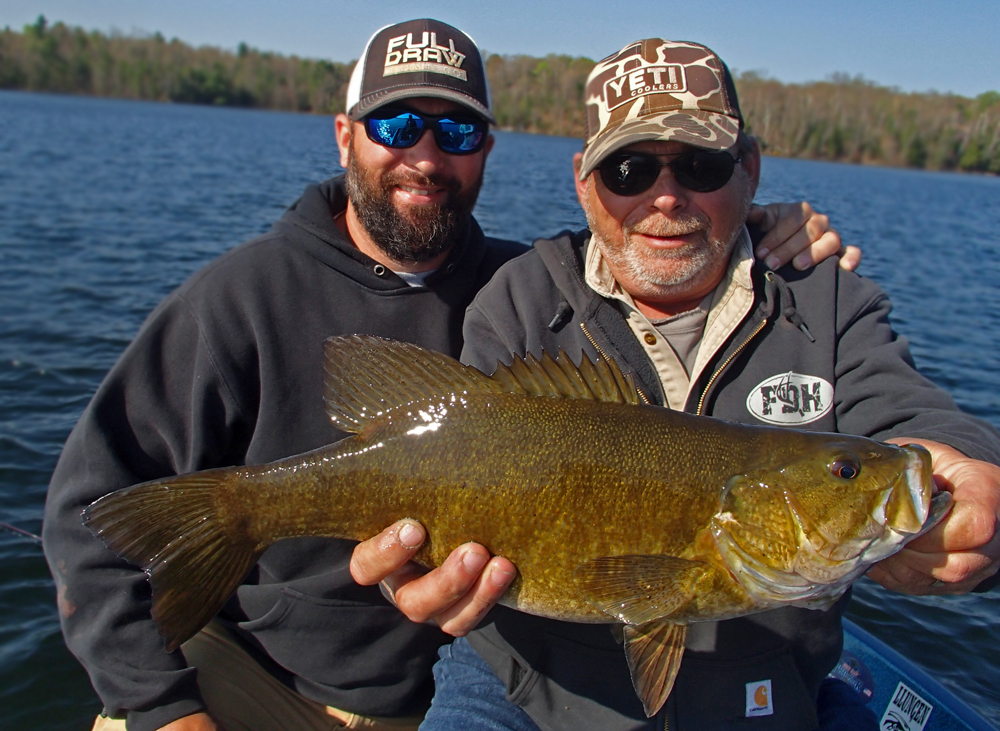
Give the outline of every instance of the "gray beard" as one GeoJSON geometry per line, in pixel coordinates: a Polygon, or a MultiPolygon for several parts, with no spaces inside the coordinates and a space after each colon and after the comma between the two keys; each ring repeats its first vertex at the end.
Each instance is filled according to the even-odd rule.
{"type": "MultiPolygon", "coordinates": [[[[720,260],[727,260],[743,227],[738,227],[720,236],[710,236],[711,222],[704,216],[694,215],[677,217],[651,224],[645,222],[623,227],[623,247],[613,246],[596,230],[589,205],[585,205],[584,210],[592,235],[593,243],[598,245],[613,270],[627,276],[633,285],[628,294],[642,298],[659,298],[667,296],[680,296],[701,286],[720,260]],[[667,237],[678,236],[699,231],[703,233],[700,244],[673,250],[641,250],[631,237],[636,233],[667,237]],[[668,262],[673,265],[666,268],[655,265],[668,262]]],[[[752,199],[748,189],[741,206],[741,214],[737,220],[745,221],[752,199]]]]}
{"type": "Polygon", "coordinates": [[[356,215],[375,245],[393,261],[409,263],[419,263],[432,260],[455,246],[466,231],[483,179],[482,171],[476,182],[463,192],[458,179],[430,178],[417,174],[406,176],[394,172],[379,176],[364,169],[357,163],[351,143],[345,181],[345,186],[356,215]],[[449,193],[444,205],[419,207],[405,212],[398,211],[390,199],[393,187],[401,184],[418,188],[445,187],[449,193]]]}

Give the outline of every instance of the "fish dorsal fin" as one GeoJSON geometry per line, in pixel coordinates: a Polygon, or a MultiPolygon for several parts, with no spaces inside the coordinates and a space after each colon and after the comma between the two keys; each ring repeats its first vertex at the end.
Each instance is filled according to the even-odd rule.
{"type": "Polygon", "coordinates": [[[515,357],[510,367],[499,363],[495,375],[488,376],[445,355],[409,344],[370,336],[354,335],[328,338],[324,344],[325,366],[325,384],[324,397],[328,414],[338,428],[353,433],[361,431],[370,419],[390,409],[419,400],[458,393],[512,393],[525,395],[596,400],[627,404],[639,404],[638,395],[630,376],[624,376],[613,361],[601,358],[596,364],[584,357],[578,368],[562,350],[555,360],[545,352],[540,360],[529,354],[526,358],[515,357]]]}
{"type": "Polygon", "coordinates": [[[682,661],[687,630],[686,625],[655,621],[635,627],[626,625],[624,629],[624,640],[626,656],[634,688],[642,703],[647,717],[652,717],[661,709],[670,694],[682,661]]]}
{"type": "Polygon", "coordinates": [[[639,625],[668,616],[688,602],[694,595],[696,583],[708,567],[702,562],[662,555],[625,555],[597,558],[580,565],[575,572],[576,583],[590,604],[629,625],[639,625]]]}
{"type": "Polygon", "coordinates": [[[578,367],[564,351],[560,350],[555,360],[545,351],[540,360],[530,353],[524,357],[514,356],[512,363],[508,366],[499,361],[491,378],[512,392],[544,397],[582,399],[636,405],[640,403],[638,392],[630,375],[624,375],[615,362],[602,356],[594,363],[584,354],[578,367]]]}
{"type": "Polygon", "coordinates": [[[347,432],[358,433],[370,419],[390,409],[421,399],[439,397],[450,393],[473,392],[502,393],[508,390],[473,367],[463,365],[451,357],[410,344],[371,336],[353,335],[328,338],[324,344],[325,366],[324,397],[328,414],[337,427],[347,432]]]}

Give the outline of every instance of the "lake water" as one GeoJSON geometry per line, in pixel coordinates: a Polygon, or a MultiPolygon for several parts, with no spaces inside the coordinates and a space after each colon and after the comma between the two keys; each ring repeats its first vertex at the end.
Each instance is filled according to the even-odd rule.
{"type": "MultiPolygon", "coordinates": [[[[268,227],[308,184],[339,172],[330,118],[272,113],[0,92],[0,519],[38,534],[47,483],[65,439],[99,382],[156,303],[206,261],[268,227]]],[[[863,273],[879,282],[894,298],[896,328],[909,337],[920,368],[954,395],[961,407],[1000,426],[1000,366],[996,347],[1000,321],[1000,179],[765,158],[759,201],[806,199],[831,216],[846,241],[864,247],[863,273]]],[[[83,671],[62,644],[53,588],[39,545],[0,530],[0,726],[13,729],[87,729],[100,706],[83,671]]],[[[1000,592],[959,598],[911,598],[891,594],[862,579],[850,612],[861,625],[916,660],[1000,728],[1000,592]]],[[[498,132],[476,216],[487,233],[523,241],[584,225],[572,185],[571,155],[581,147],[577,140],[498,132]]]]}

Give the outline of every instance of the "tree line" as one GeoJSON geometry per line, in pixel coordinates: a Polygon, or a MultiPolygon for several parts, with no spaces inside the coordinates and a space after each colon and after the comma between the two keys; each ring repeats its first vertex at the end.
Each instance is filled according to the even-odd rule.
{"type": "MultiPolygon", "coordinates": [[[[43,16],[20,31],[0,30],[0,88],[81,94],[121,98],[248,107],[327,114],[342,112],[352,65],[271,53],[240,44],[236,53],[212,47],[193,47],[157,33],[149,36],[106,34],[46,21],[43,16]]],[[[765,152],[789,157],[1000,174],[1000,93],[991,90],[972,99],[952,94],[904,93],[855,76],[835,75],[826,81],[789,85],[750,71],[736,75],[736,84],[748,131],[757,136],[765,152]]],[[[583,90],[594,60],[555,54],[544,57],[489,54],[485,62],[493,96],[494,113],[500,128],[536,133],[582,137],[584,131],[583,90]]]]}
{"type": "Polygon", "coordinates": [[[78,94],[130,99],[250,107],[299,112],[332,113],[342,111],[347,85],[353,65],[263,52],[241,44],[235,53],[212,47],[192,47],[176,39],[168,41],[159,33],[146,37],[90,32],[60,23],[49,25],[43,16],[20,32],[7,28],[0,32],[0,88],[78,94]]]}

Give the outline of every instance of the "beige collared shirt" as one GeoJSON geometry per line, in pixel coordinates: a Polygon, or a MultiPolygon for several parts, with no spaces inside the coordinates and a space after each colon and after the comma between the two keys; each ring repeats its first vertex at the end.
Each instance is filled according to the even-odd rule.
{"type": "Polygon", "coordinates": [[[619,300],[625,304],[628,324],[657,370],[669,408],[682,410],[690,394],[691,383],[696,382],[706,366],[752,308],[754,299],[750,270],[753,262],[752,244],[745,226],[736,243],[724,278],[708,299],[708,315],[690,376],[674,349],[647,317],[638,310],[633,299],[616,281],[600,249],[591,238],[588,247],[585,265],[585,276],[588,286],[602,296],[619,300]]]}

